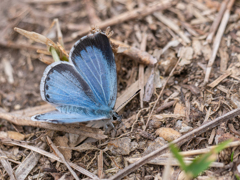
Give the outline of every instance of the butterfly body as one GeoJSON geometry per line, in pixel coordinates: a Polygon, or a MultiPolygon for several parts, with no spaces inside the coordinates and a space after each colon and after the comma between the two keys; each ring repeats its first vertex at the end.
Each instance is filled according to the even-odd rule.
{"type": "Polygon", "coordinates": [[[42,99],[52,104],[56,107],[57,111],[54,111],[44,114],[37,115],[32,117],[32,120],[39,121],[43,121],[55,123],[68,123],[83,122],[107,119],[114,120],[119,120],[122,118],[113,110],[116,101],[117,91],[117,80],[115,59],[107,36],[103,33],[97,32],[98,33],[86,36],[77,41],[71,50],[69,56],[69,62],[64,62],[62,61],[53,63],[46,68],[41,81],[40,88],[42,99]]]}

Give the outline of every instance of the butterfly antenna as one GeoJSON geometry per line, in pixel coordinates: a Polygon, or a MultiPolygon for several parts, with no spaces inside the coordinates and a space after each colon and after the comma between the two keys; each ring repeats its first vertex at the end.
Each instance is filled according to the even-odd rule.
{"type": "Polygon", "coordinates": [[[115,111],[118,112],[119,108],[120,110],[122,106],[123,107],[125,105],[135,97],[141,90],[140,88],[138,91],[134,93],[131,97],[120,105],[115,111]]]}

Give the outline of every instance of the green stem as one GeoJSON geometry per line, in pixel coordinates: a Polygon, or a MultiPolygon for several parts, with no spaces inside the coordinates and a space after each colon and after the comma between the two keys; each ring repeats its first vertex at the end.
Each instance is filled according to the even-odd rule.
{"type": "Polygon", "coordinates": [[[50,51],[55,62],[60,61],[60,59],[56,51],[53,47],[50,47],[50,51]]]}

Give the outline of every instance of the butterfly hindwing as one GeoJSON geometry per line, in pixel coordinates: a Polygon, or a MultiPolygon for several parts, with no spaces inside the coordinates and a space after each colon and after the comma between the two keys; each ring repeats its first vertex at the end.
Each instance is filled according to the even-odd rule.
{"type": "Polygon", "coordinates": [[[114,107],[116,101],[117,89],[117,83],[116,66],[114,57],[108,37],[104,34],[99,32],[82,38],[77,42],[76,42],[74,46],[71,50],[69,56],[70,62],[72,62],[83,79],[87,82],[98,101],[103,104],[112,108],[114,107]]]}
{"type": "Polygon", "coordinates": [[[84,122],[92,120],[100,120],[105,119],[107,118],[105,114],[90,115],[84,114],[75,114],[77,113],[68,114],[62,113],[58,111],[52,111],[44,114],[36,115],[30,118],[34,121],[46,122],[59,124],[70,123],[84,122]]]}

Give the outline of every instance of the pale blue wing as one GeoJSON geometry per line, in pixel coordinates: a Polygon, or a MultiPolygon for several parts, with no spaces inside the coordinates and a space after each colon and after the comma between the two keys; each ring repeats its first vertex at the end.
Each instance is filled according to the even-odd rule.
{"type": "Polygon", "coordinates": [[[42,78],[40,86],[41,95],[44,100],[57,106],[64,105],[74,106],[93,109],[109,109],[109,107],[105,106],[98,102],[98,100],[93,93],[90,87],[76,70],[70,63],[66,62],[55,62],[47,67],[42,78]]]}
{"type": "Polygon", "coordinates": [[[58,111],[51,111],[51,112],[43,114],[36,115],[32,117],[31,116],[31,120],[36,121],[46,122],[59,124],[70,123],[84,122],[94,120],[99,120],[105,119],[109,118],[104,114],[100,115],[101,114],[96,115],[86,114],[75,114],[77,113],[68,114],[62,113],[58,111]]]}
{"type": "Polygon", "coordinates": [[[84,37],[75,43],[74,47],[70,50],[69,58],[70,62],[72,62],[83,79],[87,82],[95,96],[98,100],[98,102],[109,107],[113,108],[115,104],[116,100],[117,90],[117,83],[116,66],[114,57],[108,37],[105,34],[97,32],[99,33],[92,34],[84,37]]]}

